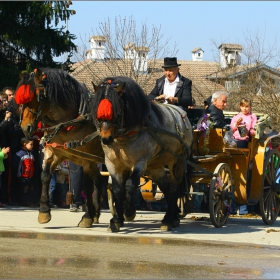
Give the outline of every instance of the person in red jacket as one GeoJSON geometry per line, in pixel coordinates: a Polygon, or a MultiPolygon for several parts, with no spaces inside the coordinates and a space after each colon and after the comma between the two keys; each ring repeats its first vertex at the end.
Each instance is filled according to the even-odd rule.
{"type": "Polygon", "coordinates": [[[34,189],[34,171],[35,167],[34,160],[35,162],[33,151],[33,138],[23,137],[21,141],[22,148],[17,152],[15,154],[12,159],[13,167],[17,175],[19,202],[21,206],[28,206],[32,207],[35,206],[36,200],[34,189]]]}

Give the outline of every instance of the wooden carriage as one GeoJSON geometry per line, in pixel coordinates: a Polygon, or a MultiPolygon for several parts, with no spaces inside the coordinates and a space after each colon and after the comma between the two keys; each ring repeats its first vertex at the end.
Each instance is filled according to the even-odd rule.
{"type": "MultiPolygon", "coordinates": [[[[280,211],[280,183],[279,185],[280,169],[279,132],[274,131],[264,135],[259,139],[252,137],[247,148],[233,148],[228,146],[223,139],[227,129],[220,129],[210,129],[210,133],[208,139],[204,138],[200,130],[194,129],[194,136],[193,159],[191,163],[193,167],[191,182],[192,186],[201,186],[202,191],[191,191],[185,196],[178,200],[178,204],[181,208],[182,216],[185,216],[189,211],[188,203],[189,203],[192,195],[204,195],[209,205],[209,213],[212,224],[216,227],[220,227],[225,224],[231,211],[231,205],[233,201],[238,205],[254,205],[259,203],[260,211],[264,223],[270,225],[274,223],[280,211]],[[208,141],[206,146],[204,141],[208,141]]],[[[158,189],[152,186],[152,181],[148,181],[148,183],[141,187],[143,198],[148,201],[157,200],[157,197],[161,197],[158,189]]],[[[229,120],[235,113],[224,113],[229,120]]],[[[263,115],[257,114],[259,118],[263,115]]]]}

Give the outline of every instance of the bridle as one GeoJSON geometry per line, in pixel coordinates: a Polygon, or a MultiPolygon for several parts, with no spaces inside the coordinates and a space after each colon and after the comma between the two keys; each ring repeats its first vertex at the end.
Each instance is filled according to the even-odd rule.
{"type": "MultiPolygon", "coordinates": [[[[24,110],[27,109],[28,111],[36,116],[35,121],[35,125],[37,128],[37,125],[41,116],[42,116],[42,113],[46,98],[47,98],[46,93],[46,89],[45,87],[47,83],[47,77],[43,72],[42,74],[42,78],[41,83],[36,86],[35,87],[35,92],[38,93],[38,101],[40,104],[37,112],[29,108],[28,105],[24,104],[23,105],[21,109],[21,111],[19,123],[21,124],[22,119],[24,110]]],[[[32,78],[35,76],[35,72],[31,72],[30,74],[30,78],[32,78]]]]}
{"type": "Polygon", "coordinates": [[[105,87],[104,99],[108,99],[108,93],[110,88],[114,88],[116,93],[118,94],[118,97],[121,104],[121,109],[119,113],[117,114],[117,118],[114,118],[114,121],[102,119],[101,120],[96,118],[95,120],[95,124],[98,131],[100,131],[103,122],[107,122],[108,123],[115,128],[114,131],[114,137],[118,136],[122,136],[127,133],[126,129],[124,127],[124,105],[123,101],[121,97],[124,92],[123,88],[125,84],[114,83],[111,79],[107,79],[109,80],[104,81],[100,86],[101,89],[105,87]],[[117,88],[122,87],[122,89],[118,91],[117,88]]]}

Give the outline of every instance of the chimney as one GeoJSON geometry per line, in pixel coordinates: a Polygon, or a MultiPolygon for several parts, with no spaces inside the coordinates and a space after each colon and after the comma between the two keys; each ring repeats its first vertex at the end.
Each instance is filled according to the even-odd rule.
{"type": "Polygon", "coordinates": [[[203,57],[204,51],[199,47],[195,48],[192,52],[192,61],[203,61],[203,57]]]}
{"type": "Polygon", "coordinates": [[[241,45],[237,44],[224,44],[224,43],[219,46],[220,54],[220,65],[223,69],[227,67],[238,65],[241,65],[241,57],[242,51],[243,49],[241,45]]]}

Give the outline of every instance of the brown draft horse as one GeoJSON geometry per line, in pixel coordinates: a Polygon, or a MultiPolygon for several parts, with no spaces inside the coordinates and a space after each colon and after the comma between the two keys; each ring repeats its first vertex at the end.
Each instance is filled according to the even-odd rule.
{"type": "Polygon", "coordinates": [[[187,185],[182,183],[187,167],[187,160],[191,155],[193,136],[192,128],[185,111],[174,105],[157,104],[151,103],[138,84],[130,78],[124,77],[105,78],[99,86],[95,86],[96,98],[93,103],[93,117],[99,130],[105,157],[105,164],[112,178],[112,186],[115,203],[116,213],[110,221],[108,231],[119,231],[120,227],[124,225],[124,220],[130,220],[134,218],[136,212],[134,200],[134,193],[140,183],[140,176],[149,175],[162,191],[167,202],[167,211],[162,221],[161,230],[169,231],[174,227],[179,226],[179,209],[177,205],[177,200],[183,187],[187,185]],[[169,169],[169,178],[166,173],[165,166],[169,169]]]}
{"type": "Polygon", "coordinates": [[[38,219],[39,223],[46,223],[50,221],[51,217],[49,203],[49,186],[51,175],[59,163],[67,159],[83,167],[84,174],[83,179],[83,189],[87,197],[87,204],[86,211],[78,225],[80,227],[91,227],[92,223],[98,223],[100,212],[101,190],[101,175],[96,164],[104,162],[104,154],[101,147],[99,138],[94,137],[94,133],[96,129],[93,123],[86,118],[89,105],[89,101],[92,97],[89,93],[85,86],[81,84],[66,72],[59,69],[42,68],[36,69],[32,74],[24,73],[17,87],[15,95],[15,103],[22,104],[21,115],[21,126],[25,135],[31,137],[36,130],[38,121],[42,121],[43,125],[51,128],[44,137],[46,144],[44,151],[44,167],[41,175],[42,185],[42,189],[38,219]]]}

